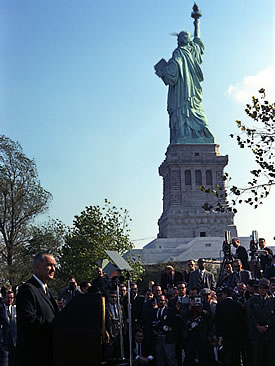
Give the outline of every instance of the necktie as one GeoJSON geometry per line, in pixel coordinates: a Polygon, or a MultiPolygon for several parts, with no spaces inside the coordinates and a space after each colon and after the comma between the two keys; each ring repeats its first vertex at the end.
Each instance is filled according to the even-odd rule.
{"type": "Polygon", "coordinates": [[[46,285],[45,290],[45,292],[48,297],[50,297],[50,293],[48,288],[46,285]]]}
{"type": "Polygon", "coordinates": [[[200,271],[200,276],[198,280],[198,289],[200,289],[202,285],[203,273],[203,271],[200,271]]]}
{"type": "Polygon", "coordinates": [[[11,312],[9,307],[8,306],[7,312],[9,320],[11,320],[11,312]]]}

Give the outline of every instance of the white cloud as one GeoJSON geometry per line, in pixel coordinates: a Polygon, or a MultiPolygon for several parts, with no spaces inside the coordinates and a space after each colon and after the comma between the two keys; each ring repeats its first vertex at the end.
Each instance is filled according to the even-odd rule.
{"type": "Polygon", "coordinates": [[[269,67],[259,72],[255,75],[250,75],[243,78],[243,80],[235,85],[230,85],[226,93],[231,96],[236,101],[241,104],[250,102],[252,95],[258,95],[258,90],[263,87],[266,91],[267,100],[274,103],[275,97],[275,67],[269,67]]]}

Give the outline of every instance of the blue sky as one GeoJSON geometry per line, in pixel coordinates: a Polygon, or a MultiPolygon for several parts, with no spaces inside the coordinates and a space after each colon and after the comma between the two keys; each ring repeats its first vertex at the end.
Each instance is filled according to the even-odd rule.
{"type": "MultiPolygon", "coordinates": [[[[144,245],[151,239],[139,240],[156,237],[158,230],[157,221],[162,211],[162,181],[157,169],[164,159],[169,140],[168,117],[166,110],[167,89],[154,73],[153,65],[163,58],[168,59],[176,46],[176,39],[171,33],[187,30],[193,33],[191,13],[193,1],[135,0],[73,0],[1,0],[0,5],[0,112],[1,132],[12,139],[20,142],[26,155],[36,161],[42,186],[54,194],[48,215],[52,218],[58,218],[70,227],[74,216],[90,205],[102,205],[107,197],[115,206],[127,208],[133,220],[131,224],[131,237],[137,248],[144,245]]],[[[233,183],[243,185],[249,177],[249,171],[253,166],[253,159],[250,153],[239,149],[228,134],[237,132],[234,121],[238,119],[247,120],[243,111],[251,95],[255,95],[260,87],[266,87],[270,101],[275,101],[274,82],[275,77],[274,36],[275,1],[237,0],[219,2],[202,0],[197,3],[203,14],[201,21],[201,37],[205,44],[204,62],[202,66],[204,74],[204,98],[203,103],[210,127],[220,147],[220,153],[229,155],[229,165],[226,169],[232,177],[233,183]]],[[[260,209],[254,210],[249,207],[240,207],[235,219],[240,236],[247,236],[255,229],[273,245],[275,196],[273,192],[260,209]]]]}

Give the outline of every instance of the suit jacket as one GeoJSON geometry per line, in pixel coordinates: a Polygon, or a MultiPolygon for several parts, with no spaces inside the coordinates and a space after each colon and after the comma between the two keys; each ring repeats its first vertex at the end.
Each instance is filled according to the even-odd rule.
{"type": "Polygon", "coordinates": [[[249,268],[248,259],[248,255],[246,250],[245,247],[241,246],[237,246],[239,247],[236,250],[236,254],[238,258],[239,259],[241,260],[243,269],[247,270],[251,269],[249,268]]]}
{"type": "Polygon", "coordinates": [[[174,277],[174,278],[169,277],[166,272],[161,275],[161,284],[162,290],[166,289],[167,291],[167,285],[169,284],[171,286],[175,286],[177,283],[178,282],[183,280],[183,276],[180,272],[176,271],[175,270],[174,277]]]}
{"type": "MultiPolygon", "coordinates": [[[[210,288],[208,289],[214,290],[216,285],[215,279],[213,274],[210,272],[206,270],[205,269],[201,285],[199,289],[200,290],[203,288],[210,288]]],[[[189,290],[193,288],[198,287],[198,283],[200,276],[200,272],[198,269],[190,273],[189,284],[189,290]]]]}
{"type": "Polygon", "coordinates": [[[39,363],[40,366],[48,365],[53,363],[52,358],[52,352],[53,348],[52,341],[52,325],[55,317],[58,312],[58,307],[52,295],[46,295],[43,289],[36,279],[33,277],[20,287],[16,298],[17,312],[17,336],[16,365],[20,366],[25,364],[29,366],[35,366],[39,363]]]}
{"type": "Polygon", "coordinates": [[[246,284],[247,284],[248,280],[251,279],[251,272],[246,270],[241,270],[239,273],[239,278],[236,272],[232,272],[224,283],[224,285],[228,287],[233,288],[239,283],[242,282],[246,284]]]}
{"type": "Polygon", "coordinates": [[[227,340],[239,343],[244,334],[245,324],[245,313],[241,305],[229,297],[225,299],[218,303],[217,303],[215,316],[214,319],[217,335],[222,337],[227,340]]]}
{"type": "Polygon", "coordinates": [[[168,308],[169,307],[165,307],[161,316],[158,319],[158,314],[159,308],[153,309],[152,316],[152,325],[153,337],[155,341],[158,341],[158,335],[163,334],[165,339],[164,338],[165,343],[172,344],[176,343],[177,339],[177,333],[178,335],[177,329],[179,325],[179,318],[178,318],[173,310],[168,308]],[[164,331],[165,327],[169,328],[167,329],[169,330],[164,331]]]}
{"type": "Polygon", "coordinates": [[[6,308],[4,304],[3,303],[0,307],[0,348],[2,344],[3,345],[8,345],[12,344],[15,348],[16,344],[17,333],[16,318],[16,306],[12,305],[11,308],[11,319],[9,320],[7,313],[6,308]]]}
{"type": "Polygon", "coordinates": [[[269,265],[271,266],[267,266],[265,269],[264,273],[264,277],[270,279],[271,277],[275,277],[275,266],[273,265],[269,265]]]}

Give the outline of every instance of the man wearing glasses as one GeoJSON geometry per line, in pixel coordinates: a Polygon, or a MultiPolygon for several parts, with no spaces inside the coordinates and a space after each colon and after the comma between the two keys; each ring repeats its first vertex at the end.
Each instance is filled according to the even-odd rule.
{"type": "Polygon", "coordinates": [[[233,270],[234,270],[228,277],[225,283],[226,286],[232,288],[233,288],[241,283],[244,283],[246,286],[251,277],[251,272],[246,270],[242,269],[242,263],[240,259],[237,259],[233,261],[233,270]]]}

